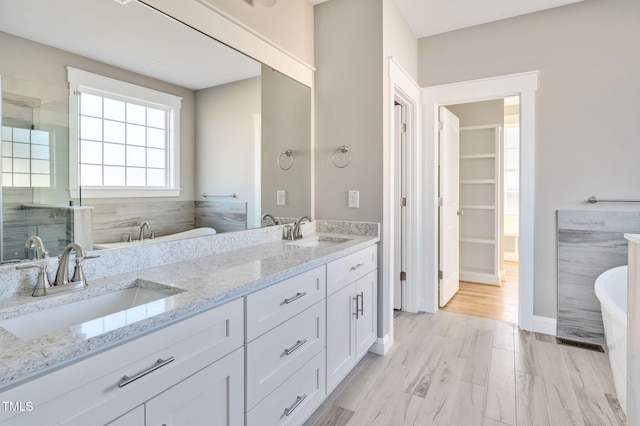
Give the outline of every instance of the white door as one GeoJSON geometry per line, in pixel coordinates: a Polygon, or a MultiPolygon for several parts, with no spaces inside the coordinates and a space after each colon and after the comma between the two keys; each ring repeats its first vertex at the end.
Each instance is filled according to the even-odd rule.
{"type": "Polygon", "coordinates": [[[407,249],[406,226],[407,221],[406,210],[406,203],[402,203],[406,198],[406,151],[406,129],[405,106],[396,103],[394,110],[395,117],[394,142],[394,158],[396,163],[394,180],[395,184],[395,194],[394,207],[395,211],[394,230],[395,235],[394,260],[395,269],[394,286],[394,309],[400,310],[405,308],[406,270],[407,270],[406,257],[407,249]]]}
{"type": "Polygon", "coordinates": [[[440,272],[439,287],[439,306],[444,306],[459,289],[459,216],[460,212],[459,207],[459,119],[445,107],[440,107],[440,116],[441,128],[439,136],[439,159],[440,163],[439,194],[440,200],[439,223],[440,234],[439,241],[439,268],[440,272]]]}

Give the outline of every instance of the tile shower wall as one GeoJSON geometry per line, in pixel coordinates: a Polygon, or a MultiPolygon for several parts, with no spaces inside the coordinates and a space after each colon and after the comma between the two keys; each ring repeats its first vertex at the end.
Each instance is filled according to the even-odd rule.
{"type": "Polygon", "coordinates": [[[594,293],[594,284],[597,277],[606,270],[618,266],[627,264],[627,242],[624,237],[624,233],[640,233],[640,212],[630,212],[571,210],[557,211],[557,249],[558,281],[557,336],[569,339],[600,344],[605,343],[600,304],[594,293]]]}
{"type": "Polygon", "coordinates": [[[71,210],[63,208],[39,208],[33,209],[21,206],[20,208],[3,209],[2,237],[3,251],[3,260],[23,259],[25,254],[25,242],[29,236],[36,235],[41,238],[50,256],[56,256],[60,254],[68,242],[72,227],[71,210]]]}

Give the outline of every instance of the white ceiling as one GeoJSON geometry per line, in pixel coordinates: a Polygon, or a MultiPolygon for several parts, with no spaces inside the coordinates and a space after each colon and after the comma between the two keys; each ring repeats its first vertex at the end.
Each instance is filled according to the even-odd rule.
{"type": "Polygon", "coordinates": [[[256,61],[137,2],[131,2],[124,5],[108,0],[57,0],[53,1],[31,0],[0,0],[0,30],[118,67],[195,90],[239,80],[260,75],[261,65],[256,61]]]}
{"type": "MultiPolygon", "coordinates": [[[[259,63],[135,1],[122,5],[118,1],[100,0],[0,0],[0,30],[97,60],[115,66],[195,90],[260,75],[259,63]]],[[[582,0],[395,0],[410,26],[419,38],[430,35],[571,3],[582,0]]],[[[328,0],[308,0],[315,5],[328,0]]]]}
{"type": "MultiPolygon", "coordinates": [[[[583,0],[449,0],[394,0],[417,38],[421,38],[450,31],[517,16],[574,3],[583,0]]],[[[313,5],[321,3],[329,0],[310,0],[313,5]]]]}

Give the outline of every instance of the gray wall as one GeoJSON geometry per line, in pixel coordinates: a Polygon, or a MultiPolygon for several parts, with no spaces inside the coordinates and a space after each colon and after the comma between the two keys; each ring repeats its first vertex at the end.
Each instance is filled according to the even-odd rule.
{"type": "MultiPolygon", "coordinates": [[[[247,203],[249,216],[246,218],[250,224],[258,223],[253,215],[255,202],[255,138],[253,114],[261,112],[261,77],[257,77],[202,90],[196,92],[196,137],[197,141],[195,161],[196,189],[196,199],[200,200],[203,193],[220,195],[236,193],[239,197],[231,201],[241,201],[247,203]]],[[[222,198],[207,198],[206,201],[219,202],[230,200],[222,198]]]]}
{"type": "Polygon", "coordinates": [[[262,150],[261,184],[262,192],[261,211],[279,217],[298,217],[311,215],[311,198],[313,193],[311,186],[311,123],[309,119],[297,119],[297,117],[311,117],[311,93],[308,87],[296,82],[283,74],[272,70],[264,65],[262,71],[261,99],[262,105],[262,150]],[[291,149],[293,154],[293,164],[291,165],[286,155],[282,157],[281,164],[283,168],[291,167],[287,170],[282,170],[277,163],[281,153],[291,149]],[[277,206],[276,190],[284,190],[286,194],[286,206],[277,206]]]}
{"type": "Polygon", "coordinates": [[[382,164],[383,119],[382,90],[383,79],[382,42],[382,2],[369,0],[332,0],[315,7],[315,14],[316,112],[315,116],[316,140],[315,160],[316,170],[316,216],[320,218],[382,222],[382,164]],[[332,164],[332,155],[340,145],[348,145],[353,158],[347,167],[340,169],[332,164]],[[360,190],[360,209],[348,208],[348,190],[360,190]]]}
{"type": "MultiPolygon", "coordinates": [[[[638,41],[640,37],[640,2],[633,0],[588,0],[572,5],[421,39],[418,44],[419,83],[421,87],[533,70],[540,70],[536,100],[534,286],[534,315],[556,318],[556,209],[576,209],[605,210],[607,205],[590,206],[585,203],[588,196],[620,198],[639,198],[638,185],[640,170],[637,166],[640,150],[636,137],[640,131],[640,98],[638,41]]],[[[633,204],[615,206],[620,209],[638,209],[633,204]]]]}

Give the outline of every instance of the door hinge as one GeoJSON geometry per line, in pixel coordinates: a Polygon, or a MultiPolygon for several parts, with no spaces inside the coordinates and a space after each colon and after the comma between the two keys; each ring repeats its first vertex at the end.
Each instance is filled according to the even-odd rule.
{"type": "Polygon", "coordinates": [[[401,207],[406,207],[407,205],[407,199],[406,197],[402,197],[401,200],[401,207]]]}
{"type": "Polygon", "coordinates": [[[444,205],[444,201],[443,197],[439,197],[438,200],[438,206],[441,207],[444,205]]]}
{"type": "Polygon", "coordinates": [[[407,275],[405,271],[401,271],[400,274],[400,281],[406,281],[406,277],[407,275]]]}
{"type": "Polygon", "coordinates": [[[443,279],[443,272],[444,271],[440,270],[438,272],[438,278],[439,280],[443,279]]]}
{"type": "Polygon", "coordinates": [[[406,123],[401,123],[401,132],[405,133],[407,131],[407,127],[406,123]]]}

